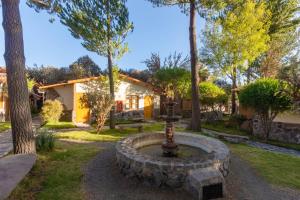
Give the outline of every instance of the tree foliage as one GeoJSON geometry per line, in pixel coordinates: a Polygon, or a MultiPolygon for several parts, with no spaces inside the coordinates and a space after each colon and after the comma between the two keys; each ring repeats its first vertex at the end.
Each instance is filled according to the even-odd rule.
{"type": "Polygon", "coordinates": [[[177,67],[166,67],[159,69],[155,74],[155,78],[159,84],[160,88],[163,90],[164,94],[170,98],[174,98],[176,95],[183,96],[187,94],[190,89],[191,85],[190,84],[190,72],[183,68],[177,67]]]}
{"type": "Polygon", "coordinates": [[[236,89],[238,86],[238,79],[247,69],[252,62],[263,53],[268,50],[268,45],[269,37],[268,33],[269,27],[268,19],[270,14],[263,2],[257,3],[251,0],[245,0],[237,6],[232,7],[230,6],[226,8],[224,16],[216,20],[210,20],[205,31],[205,44],[201,52],[203,62],[212,68],[220,75],[224,75],[232,81],[232,114],[236,112],[236,89]]]}
{"type": "Polygon", "coordinates": [[[201,82],[199,85],[199,91],[201,95],[200,97],[200,101],[202,105],[207,106],[212,110],[214,111],[215,109],[219,108],[227,102],[228,98],[226,93],[224,90],[213,83],[211,82],[201,82]]]}
{"type": "Polygon", "coordinates": [[[68,70],[70,74],[68,75],[70,78],[71,79],[77,79],[89,77],[98,76],[101,74],[101,70],[99,66],[88,56],[83,56],[79,58],[69,66],[69,70],[68,70]]]}
{"type": "Polygon", "coordinates": [[[298,101],[300,101],[300,63],[298,59],[294,57],[289,63],[283,66],[280,70],[278,74],[278,78],[285,81],[290,84],[292,91],[292,95],[295,102],[298,101]]]}
{"type": "Polygon", "coordinates": [[[246,86],[240,91],[239,96],[240,101],[241,105],[254,109],[260,118],[261,122],[262,122],[264,134],[266,139],[268,139],[269,134],[271,127],[272,122],[279,113],[287,110],[291,107],[292,101],[290,94],[290,90],[288,84],[287,84],[276,79],[267,78],[265,79],[260,79],[246,86]]]}
{"type": "Polygon", "coordinates": [[[46,84],[52,84],[66,81],[71,80],[83,78],[98,76],[101,74],[101,70],[99,66],[96,64],[94,62],[89,56],[83,56],[79,58],[68,67],[64,67],[60,68],[51,66],[43,66],[43,65],[39,67],[38,66],[32,67],[27,68],[27,73],[29,78],[34,79],[37,83],[46,84]]]}
{"type": "Polygon", "coordinates": [[[270,27],[268,33],[270,37],[270,41],[269,43],[270,47],[268,51],[260,58],[258,63],[256,63],[260,65],[259,71],[262,76],[267,77],[276,77],[277,73],[279,69],[282,65],[283,60],[289,53],[295,49],[296,41],[299,36],[297,29],[299,25],[300,21],[299,12],[299,4],[298,0],[270,0],[266,2],[267,7],[271,14],[270,17],[270,27]]]}

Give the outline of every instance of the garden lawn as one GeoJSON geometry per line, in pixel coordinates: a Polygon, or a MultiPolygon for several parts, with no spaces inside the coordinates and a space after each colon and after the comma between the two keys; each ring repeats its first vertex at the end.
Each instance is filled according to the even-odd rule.
{"type": "Polygon", "coordinates": [[[0,122],[0,132],[2,132],[7,130],[11,128],[11,123],[9,122],[0,122]]]}
{"type": "Polygon", "coordinates": [[[247,161],[250,165],[256,169],[259,174],[271,183],[282,186],[300,189],[300,158],[298,157],[282,154],[270,152],[256,148],[241,144],[227,144],[230,148],[232,152],[238,155],[242,159],[247,161]]]}
{"type": "Polygon", "coordinates": [[[39,153],[36,165],[35,165],[31,171],[12,193],[8,199],[13,200],[19,199],[26,200],[52,200],[56,199],[65,200],[80,200],[84,198],[83,193],[83,188],[81,188],[82,178],[83,174],[82,167],[100,151],[100,149],[93,145],[89,144],[77,144],[57,141],[55,151],[49,152],[39,153]]]}
{"type": "MultiPolygon", "coordinates": [[[[77,131],[59,132],[55,134],[55,138],[71,139],[89,141],[117,141],[123,138],[133,134],[137,134],[137,129],[135,128],[128,128],[126,129],[121,131],[117,129],[113,130],[107,129],[109,130],[104,130],[100,133],[98,133],[94,130],[88,131],[77,131]]],[[[145,125],[144,128],[144,132],[146,132],[163,131],[164,127],[164,123],[152,123],[154,124],[145,125]]]]}
{"type": "Polygon", "coordinates": [[[46,123],[44,126],[43,124],[43,128],[52,129],[65,129],[72,128],[76,128],[76,126],[71,122],[50,122],[46,123]]]}

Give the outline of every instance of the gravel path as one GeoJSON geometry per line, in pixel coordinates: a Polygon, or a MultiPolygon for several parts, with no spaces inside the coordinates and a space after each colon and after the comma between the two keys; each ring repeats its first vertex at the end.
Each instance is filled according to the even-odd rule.
{"type": "Polygon", "coordinates": [[[114,143],[98,143],[103,149],[88,165],[85,170],[84,182],[84,186],[86,193],[87,199],[92,200],[191,200],[192,198],[188,193],[182,190],[177,190],[161,189],[148,186],[142,184],[136,180],[130,179],[125,178],[120,172],[116,164],[115,156],[114,143]]]}
{"type": "MultiPolygon", "coordinates": [[[[121,175],[116,164],[114,147],[115,143],[96,143],[93,145],[99,145],[102,149],[98,155],[92,160],[88,164],[85,169],[84,183],[84,187],[86,194],[86,199],[91,200],[192,200],[193,198],[186,192],[182,190],[161,189],[145,185],[133,179],[128,179],[121,175]]],[[[226,200],[300,200],[300,192],[291,190],[284,189],[270,185],[257,175],[255,171],[244,161],[233,155],[231,165],[231,172],[227,179],[227,183],[228,195],[226,200]]]]}

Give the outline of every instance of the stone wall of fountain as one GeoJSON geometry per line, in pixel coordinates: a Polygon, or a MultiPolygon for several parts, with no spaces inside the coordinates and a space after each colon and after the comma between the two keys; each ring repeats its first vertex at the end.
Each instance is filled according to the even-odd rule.
{"type": "Polygon", "coordinates": [[[207,160],[200,157],[192,160],[183,160],[172,158],[162,157],[155,157],[140,153],[139,149],[149,145],[160,144],[165,140],[165,135],[162,133],[154,133],[152,134],[142,134],[127,138],[119,142],[116,147],[117,151],[117,161],[123,174],[129,177],[135,177],[142,181],[152,185],[158,186],[181,187],[186,183],[186,180],[190,172],[194,170],[211,167],[220,171],[223,176],[227,176],[229,169],[229,150],[223,143],[217,140],[203,136],[187,133],[176,133],[175,138],[177,144],[190,146],[204,150],[208,155],[207,160]]]}
{"type": "Polygon", "coordinates": [[[174,128],[173,123],[178,119],[174,114],[174,103],[170,101],[166,103],[168,115],[165,117],[166,121],[166,128],[165,133],[149,133],[141,134],[129,137],[118,142],[116,146],[116,155],[118,164],[122,173],[128,177],[134,177],[148,184],[160,187],[165,186],[175,188],[184,187],[194,195],[197,199],[201,200],[207,198],[216,198],[224,196],[225,192],[225,183],[224,178],[229,172],[229,164],[230,154],[229,150],[225,144],[218,140],[201,135],[186,133],[178,133],[174,134],[174,128]]]}

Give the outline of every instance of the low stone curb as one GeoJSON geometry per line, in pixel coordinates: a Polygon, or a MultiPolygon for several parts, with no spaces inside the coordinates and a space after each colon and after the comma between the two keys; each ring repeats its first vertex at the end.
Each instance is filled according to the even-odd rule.
{"type": "Polygon", "coordinates": [[[234,143],[243,143],[248,145],[254,147],[268,151],[276,153],[281,153],[294,156],[300,157],[300,151],[295,150],[277,146],[260,142],[258,142],[250,140],[248,136],[243,136],[226,134],[211,130],[202,128],[202,132],[212,137],[219,138],[217,139],[222,139],[229,142],[234,143]]]}
{"type": "Polygon", "coordinates": [[[232,135],[211,130],[202,128],[202,132],[210,136],[220,139],[222,139],[229,142],[236,143],[241,143],[245,142],[249,140],[249,137],[248,136],[232,135]]]}

